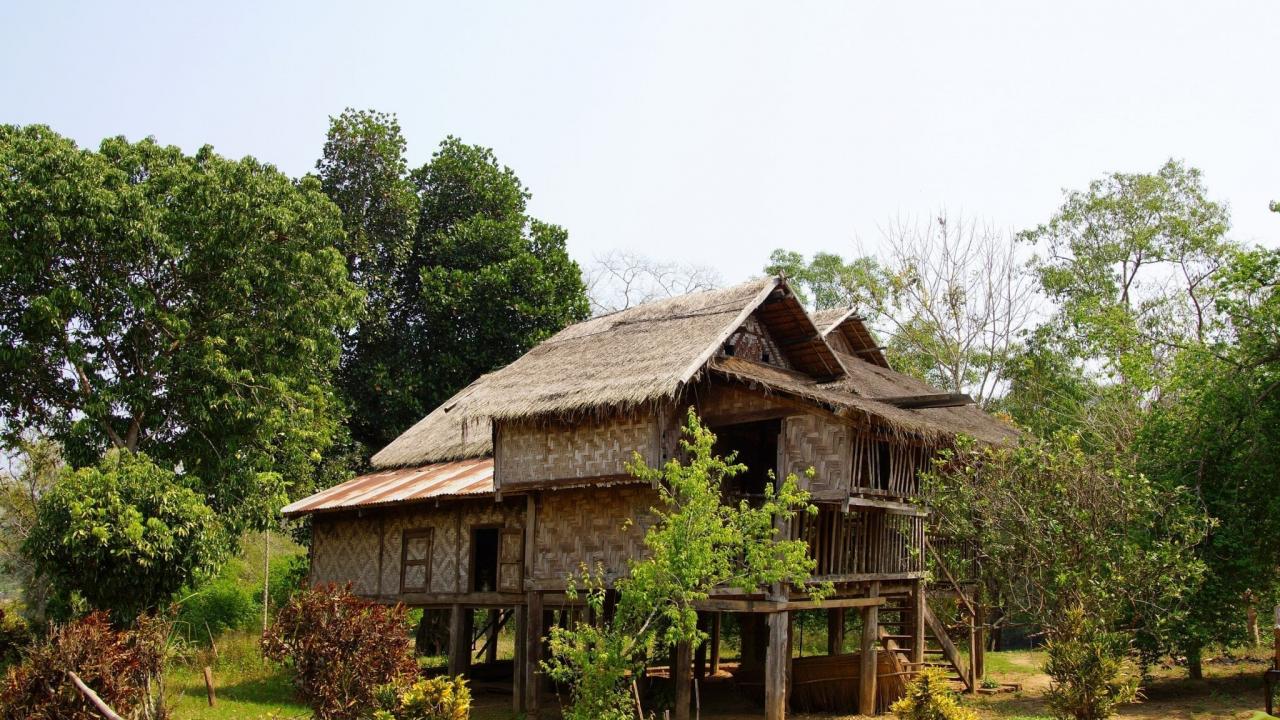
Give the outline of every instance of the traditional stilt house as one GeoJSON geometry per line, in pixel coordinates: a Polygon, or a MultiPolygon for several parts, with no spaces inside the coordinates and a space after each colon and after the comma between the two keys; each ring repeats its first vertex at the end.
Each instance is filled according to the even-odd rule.
{"type": "MultiPolygon", "coordinates": [[[[1013,429],[953,396],[892,371],[871,335],[853,311],[808,314],[782,279],[768,278],[726,289],[652,302],[568,327],[508,366],[477,379],[373,457],[377,470],[287,506],[286,516],[312,515],[311,581],[351,583],[360,595],[449,613],[449,670],[466,673],[475,653],[493,660],[497,625],[511,619],[518,635],[512,681],[514,708],[536,714],[545,701],[539,662],[552,611],[566,607],[565,580],[584,562],[620,575],[641,553],[655,490],[626,473],[624,465],[636,451],[653,466],[676,454],[682,410],[692,405],[718,436],[718,450],[734,450],[750,469],[727,490],[736,496],[760,495],[772,469],[779,477],[816,468],[806,486],[821,511],[786,530],[807,540],[821,579],[835,583],[836,595],[817,606],[795,588],[773,588],[742,595],[728,589],[705,602],[711,670],[717,666],[719,621],[724,613],[736,613],[743,647],[733,680],[763,701],[768,719],[784,717],[789,689],[797,700],[802,688],[825,687],[826,704],[871,713],[885,708],[906,675],[927,662],[926,643],[931,617],[925,593],[927,509],[915,504],[917,473],[937,450],[962,432],[996,444],[1016,437],[1013,429]],[[830,614],[830,658],[792,660],[791,622],[795,612],[818,608],[830,614]],[[844,614],[851,610],[862,613],[860,653],[843,653],[844,614]]],[[[676,668],[676,698],[688,699],[688,668],[676,668]]],[[[939,651],[959,663],[955,647],[939,651]]],[[[823,705],[811,691],[804,705],[823,705]]]]}

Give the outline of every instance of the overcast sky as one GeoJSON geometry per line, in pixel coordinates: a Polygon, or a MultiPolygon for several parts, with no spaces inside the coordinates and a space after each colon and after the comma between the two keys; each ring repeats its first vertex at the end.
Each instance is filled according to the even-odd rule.
{"type": "Polygon", "coordinates": [[[1041,222],[1058,206],[1062,192],[1111,171],[1153,171],[1169,156],[1201,168],[1213,196],[1231,205],[1235,238],[1280,245],[1280,215],[1267,212],[1267,200],[1280,199],[1280,2],[835,3],[781,2],[384,3],[364,2],[69,3],[5,1],[0,8],[0,123],[44,123],[90,147],[107,135],[150,136],[191,151],[207,142],[228,157],[252,154],[296,176],[313,169],[330,117],[348,106],[397,112],[407,137],[411,164],[421,164],[447,133],[493,148],[533,191],[533,214],[569,228],[571,251],[580,261],[614,248],[717,266],[727,282],[758,273],[773,247],[853,253],[855,240],[874,252],[880,226],[895,217],[927,214],[942,206],[1016,230],[1041,222]]]}

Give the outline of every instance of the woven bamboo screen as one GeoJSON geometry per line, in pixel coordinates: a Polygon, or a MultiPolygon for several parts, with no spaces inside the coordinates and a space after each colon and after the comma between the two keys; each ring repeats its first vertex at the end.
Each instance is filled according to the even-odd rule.
{"type": "Polygon", "coordinates": [[[908,573],[924,571],[924,518],[916,515],[894,514],[878,509],[862,509],[847,513],[829,506],[822,506],[816,517],[805,514],[796,517],[794,536],[805,540],[809,547],[809,553],[817,562],[816,576],[849,575],[875,573],[908,573]]]}
{"type": "Polygon", "coordinates": [[[659,419],[654,413],[627,417],[616,417],[572,423],[501,423],[498,428],[495,468],[495,480],[504,488],[532,482],[625,475],[627,463],[637,451],[651,464],[659,464],[661,460],[659,419]]]}
{"type": "Polygon", "coordinates": [[[838,422],[814,415],[800,415],[787,418],[784,427],[784,472],[796,474],[815,500],[841,500],[849,494],[852,463],[851,445],[854,428],[838,422]],[[814,467],[815,475],[812,479],[805,478],[805,471],[810,467],[814,467]]]}
{"type": "Polygon", "coordinates": [[[339,584],[352,583],[353,591],[359,594],[375,594],[377,587],[377,560],[379,543],[378,526],[366,519],[318,516],[313,520],[312,539],[312,561],[309,581],[313,584],[335,583],[339,584]]]}
{"type": "Polygon", "coordinates": [[[593,569],[598,561],[611,576],[619,576],[627,570],[629,559],[643,557],[646,551],[643,542],[644,534],[654,521],[648,510],[657,502],[656,491],[645,484],[556,491],[544,494],[538,515],[533,576],[535,580],[558,581],[577,574],[583,562],[593,569]]]}

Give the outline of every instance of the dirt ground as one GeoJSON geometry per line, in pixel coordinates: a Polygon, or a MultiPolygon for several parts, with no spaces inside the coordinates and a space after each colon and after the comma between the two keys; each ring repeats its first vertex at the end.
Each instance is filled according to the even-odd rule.
{"type": "MultiPolygon", "coordinates": [[[[1212,656],[1205,664],[1205,679],[1198,681],[1187,679],[1185,669],[1168,664],[1153,669],[1154,678],[1145,689],[1146,698],[1143,702],[1123,707],[1118,717],[1137,720],[1256,720],[1263,718],[1262,675],[1267,666],[1260,653],[1212,656]]],[[[1050,720],[1044,699],[1049,679],[1038,670],[1042,658],[1038,653],[1022,652],[990,653],[988,677],[999,682],[1019,683],[1022,691],[989,696],[965,697],[964,702],[975,709],[984,720],[1050,720]]],[[[702,690],[702,717],[720,720],[743,720],[761,718],[762,712],[739,693],[726,677],[706,683],[702,690]]],[[[511,716],[509,695],[477,693],[474,704],[473,720],[510,720],[511,716]]],[[[828,714],[790,714],[796,720],[852,720],[863,716],[828,714]]]]}

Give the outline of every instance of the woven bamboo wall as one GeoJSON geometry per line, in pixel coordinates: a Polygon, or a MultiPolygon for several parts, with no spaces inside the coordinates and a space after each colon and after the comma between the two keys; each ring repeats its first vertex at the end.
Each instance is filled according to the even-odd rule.
{"type": "Polygon", "coordinates": [[[643,536],[654,520],[648,511],[657,501],[656,491],[647,485],[620,485],[610,487],[575,489],[543,493],[538,514],[533,576],[535,580],[558,581],[577,574],[582,563],[594,568],[596,562],[604,563],[605,571],[615,576],[626,571],[628,559],[644,557],[643,536]]]}
{"type": "Polygon", "coordinates": [[[377,586],[377,563],[379,539],[377,522],[366,518],[325,516],[321,515],[313,519],[310,583],[315,584],[326,584],[331,582],[339,584],[352,583],[354,592],[361,594],[375,594],[377,586]]]}
{"type": "MultiPolygon", "coordinates": [[[[757,412],[773,410],[785,411],[786,407],[774,399],[759,393],[728,385],[714,385],[699,393],[697,400],[697,410],[702,417],[712,420],[757,412]]],[[[683,422],[683,414],[679,419],[683,422]]]]}
{"type": "Polygon", "coordinates": [[[848,496],[852,471],[852,441],[854,428],[830,419],[814,415],[799,415],[786,418],[784,426],[783,469],[789,473],[794,473],[800,478],[802,487],[807,487],[815,500],[842,500],[848,496]],[[817,474],[810,480],[805,478],[805,471],[812,466],[817,474]]]}
{"type": "Polygon", "coordinates": [[[642,414],[633,416],[583,420],[577,423],[500,423],[498,427],[495,466],[495,484],[501,488],[510,488],[525,483],[571,479],[626,475],[625,465],[637,451],[652,465],[661,464],[660,420],[657,414],[642,414]]]}
{"type": "Polygon", "coordinates": [[[730,338],[720,350],[720,355],[727,355],[729,347],[734,348],[731,355],[786,368],[792,367],[782,350],[765,326],[756,316],[751,315],[730,338]]]}
{"type": "Polygon", "coordinates": [[[852,355],[854,351],[841,331],[834,331],[826,336],[827,343],[836,351],[852,355]]]}

